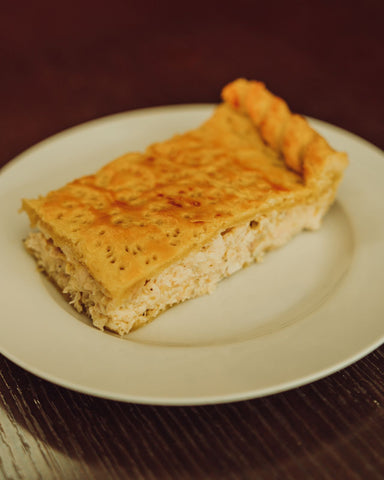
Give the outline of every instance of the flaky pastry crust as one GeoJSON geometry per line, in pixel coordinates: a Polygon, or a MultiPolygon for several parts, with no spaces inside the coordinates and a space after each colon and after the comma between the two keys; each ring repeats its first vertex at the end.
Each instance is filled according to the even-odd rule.
{"type": "Polygon", "coordinates": [[[226,86],[222,93],[223,103],[218,106],[210,119],[198,128],[150,146],[142,153],[129,153],[111,162],[94,174],[77,179],[61,188],[36,199],[23,199],[23,208],[30,218],[31,224],[42,232],[70,259],[84,266],[106,296],[117,305],[128,299],[149,280],[177,261],[207,244],[219,233],[279,209],[286,209],[295,204],[309,204],[327,191],[328,204],[332,202],[347,162],[347,155],[333,150],[323,138],[311,128],[306,119],[291,112],[285,102],[268,91],[263,83],[239,79],[226,86]]]}

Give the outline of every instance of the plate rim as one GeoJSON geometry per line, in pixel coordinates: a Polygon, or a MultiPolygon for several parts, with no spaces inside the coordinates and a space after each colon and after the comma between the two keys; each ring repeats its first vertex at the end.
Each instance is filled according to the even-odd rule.
{"type": "MultiPolygon", "coordinates": [[[[278,386],[261,389],[256,389],[238,394],[221,395],[217,397],[200,395],[192,400],[187,398],[179,397],[147,397],[140,395],[136,396],[132,393],[124,395],[90,388],[84,389],[82,386],[48,374],[26,363],[0,345],[0,352],[18,366],[43,379],[68,389],[106,399],[144,404],[159,405],[192,405],[213,404],[245,400],[273,394],[292,389],[323,378],[350,365],[370,353],[384,342],[384,331],[382,337],[377,339],[365,348],[334,365],[302,378],[292,381],[282,382],[278,386]]],[[[1,180],[16,165],[21,161],[26,160],[47,143],[53,143],[64,136],[70,136],[75,132],[90,128],[97,124],[102,125],[114,120],[125,119],[129,117],[133,118],[137,115],[149,115],[153,113],[160,114],[165,111],[183,112],[187,109],[211,111],[216,104],[202,103],[198,104],[187,104],[167,105],[127,111],[101,117],[65,129],[40,141],[19,154],[0,169],[0,194],[1,192],[1,180]]],[[[314,118],[306,117],[315,125],[327,129],[337,130],[340,134],[359,142],[365,148],[370,148],[381,156],[382,152],[378,147],[355,134],[342,128],[314,118]]]]}

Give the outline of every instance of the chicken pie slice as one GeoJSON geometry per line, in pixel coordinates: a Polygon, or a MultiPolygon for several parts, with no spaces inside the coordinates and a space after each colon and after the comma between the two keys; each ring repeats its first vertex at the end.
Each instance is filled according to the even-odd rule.
{"type": "Polygon", "coordinates": [[[99,329],[105,328],[124,335],[148,322],[173,305],[212,292],[219,281],[255,261],[260,261],[266,251],[282,246],[301,230],[317,230],[325,214],[334,200],[338,186],[348,162],[346,154],[334,151],[322,136],[315,132],[303,117],[291,113],[285,101],[270,93],[261,82],[237,79],[222,90],[222,102],[207,121],[198,128],[151,145],[143,152],[129,153],[110,162],[94,174],[79,178],[58,189],[36,199],[23,199],[23,210],[28,214],[33,230],[25,241],[26,248],[35,258],[39,267],[59,288],[77,311],[86,313],[99,329]]]}

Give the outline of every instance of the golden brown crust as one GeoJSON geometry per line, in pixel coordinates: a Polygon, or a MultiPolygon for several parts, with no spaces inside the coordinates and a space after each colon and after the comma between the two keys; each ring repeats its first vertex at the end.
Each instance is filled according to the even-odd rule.
{"type": "Polygon", "coordinates": [[[305,202],[326,187],[334,189],[346,164],[343,154],[335,153],[320,136],[314,133],[303,118],[292,115],[285,102],[272,95],[261,83],[237,80],[223,90],[224,103],[217,107],[212,117],[199,128],[151,146],[143,153],[131,153],[114,160],[96,173],[76,180],[44,197],[23,201],[23,207],[30,217],[32,223],[53,239],[66,255],[83,264],[109,297],[117,304],[159,272],[190,252],[201,247],[221,231],[266,213],[271,209],[299,202],[305,202]]]}
{"type": "Polygon", "coordinates": [[[273,150],[282,155],[288,167],[302,175],[305,182],[313,184],[323,180],[323,175],[328,175],[331,169],[336,174],[341,175],[348,162],[346,154],[333,150],[322,137],[313,130],[305,119],[299,115],[291,113],[285,101],[274,95],[266,89],[265,85],[261,82],[239,79],[224,87],[222,94],[224,100],[235,109],[250,117],[259,130],[263,139],[273,150]]]}

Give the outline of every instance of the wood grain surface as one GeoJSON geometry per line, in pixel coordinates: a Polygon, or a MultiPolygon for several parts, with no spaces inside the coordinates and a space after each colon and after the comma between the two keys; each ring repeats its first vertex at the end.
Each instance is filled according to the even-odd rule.
{"type": "MultiPolygon", "coordinates": [[[[1,2],[0,13],[0,167],[33,144],[72,125],[117,112],[159,105],[218,101],[221,86],[239,76],[263,80],[271,90],[285,98],[294,110],[339,126],[383,148],[384,140],[383,1],[264,2],[240,0],[235,2],[119,1],[78,1],[54,2],[40,1],[1,2]]],[[[384,479],[384,347],[380,347],[361,361],[325,379],[281,394],[237,403],[194,407],[155,407],[116,402],[76,393],[40,379],[0,356],[0,479],[154,479],[208,479],[315,480],[384,479]]]]}
{"type": "Polygon", "coordinates": [[[0,422],[1,449],[0,478],[13,479],[35,478],[70,479],[119,479],[124,478],[147,479],[192,479],[196,478],[229,479],[382,479],[384,470],[384,349],[380,348],[363,360],[343,371],[316,383],[274,396],[232,404],[192,407],[168,407],[142,406],[104,400],[72,392],[38,379],[2,357],[0,380],[0,422]]]}

